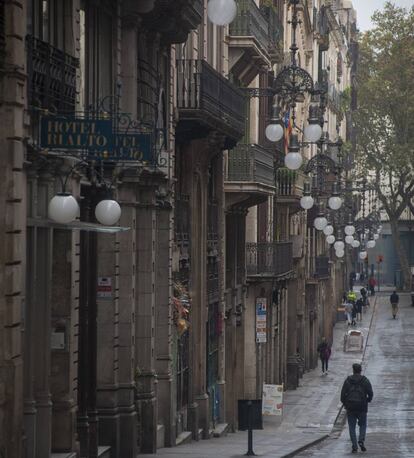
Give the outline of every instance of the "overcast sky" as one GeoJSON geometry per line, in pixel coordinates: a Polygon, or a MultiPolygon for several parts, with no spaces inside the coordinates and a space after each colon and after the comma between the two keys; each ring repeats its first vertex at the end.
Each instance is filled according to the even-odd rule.
{"type": "MultiPolygon", "coordinates": [[[[386,2],[386,0],[353,0],[354,7],[357,11],[358,17],[358,26],[361,31],[364,31],[371,28],[371,16],[375,10],[380,10],[386,2]]],[[[392,0],[396,5],[406,7],[410,7],[414,5],[414,0],[392,0]]]]}

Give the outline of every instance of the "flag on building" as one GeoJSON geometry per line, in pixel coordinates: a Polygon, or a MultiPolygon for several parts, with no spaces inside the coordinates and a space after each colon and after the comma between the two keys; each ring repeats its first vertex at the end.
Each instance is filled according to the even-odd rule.
{"type": "Polygon", "coordinates": [[[284,121],[285,132],[284,135],[284,142],[285,154],[289,153],[288,152],[290,140],[290,136],[292,131],[292,118],[291,109],[289,109],[285,112],[284,121]]]}

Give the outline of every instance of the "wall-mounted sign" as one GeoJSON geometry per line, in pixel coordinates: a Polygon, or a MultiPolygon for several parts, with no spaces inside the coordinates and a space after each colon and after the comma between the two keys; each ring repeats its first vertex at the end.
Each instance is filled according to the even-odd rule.
{"type": "Polygon", "coordinates": [[[110,277],[98,277],[97,290],[97,298],[100,299],[112,299],[112,278],[110,277]]]}
{"type": "Polygon", "coordinates": [[[114,119],[103,119],[47,116],[41,118],[40,146],[51,150],[68,151],[75,153],[86,154],[89,159],[113,161],[128,161],[153,162],[151,134],[133,131],[116,131],[114,119]]]}
{"type": "Polygon", "coordinates": [[[256,301],[256,343],[266,343],[267,341],[266,325],[267,303],[267,298],[257,298],[256,301]]]}

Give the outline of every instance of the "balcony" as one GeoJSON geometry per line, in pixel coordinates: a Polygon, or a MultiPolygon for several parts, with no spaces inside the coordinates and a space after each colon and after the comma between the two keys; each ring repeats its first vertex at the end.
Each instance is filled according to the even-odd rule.
{"type": "Polygon", "coordinates": [[[262,147],[256,144],[238,144],[233,150],[228,151],[227,172],[225,178],[226,206],[236,205],[248,208],[266,200],[269,195],[274,193],[275,189],[274,176],[274,168],[275,156],[273,152],[262,147]]]}
{"type": "Polygon", "coordinates": [[[270,58],[273,63],[278,63],[282,62],[284,57],[283,48],[284,28],[283,23],[280,19],[277,11],[273,7],[269,6],[262,6],[261,10],[268,23],[269,42],[269,46],[268,50],[270,58]]]}
{"type": "Polygon", "coordinates": [[[341,97],[339,92],[336,88],[334,83],[328,82],[328,105],[337,115],[341,113],[341,97]]]}
{"type": "MultiPolygon", "coordinates": [[[[148,28],[160,32],[165,43],[184,43],[187,39],[189,32],[196,29],[201,22],[203,17],[204,8],[204,4],[203,0],[155,0],[154,8],[149,13],[144,15],[144,25],[148,28]]],[[[137,8],[137,6],[132,6],[132,8],[137,8]]]]}
{"type": "Polygon", "coordinates": [[[236,0],[238,9],[236,17],[229,27],[230,67],[233,74],[245,84],[249,84],[256,75],[262,66],[270,66],[269,43],[269,28],[267,20],[265,16],[254,0],[236,0]]]}
{"type": "Polygon", "coordinates": [[[233,84],[203,60],[184,59],[177,61],[177,101],[179,113],[179,122],[177,126],[178,140],[190,140],[196,138],[204,138],[210,130],[215,130],[225,136],[225,148],[232,148],[244,134],[246,102],[244,94],[233,84]]]}
{"type": "Polygon", "coordinates": [[[300,211],[300,200],[303,195],[304,184],[305,180],[305,175],[300,172],[290,170],[286,168],[279,168],[276,172],[276,191],[278,204],[290,205],[300,211]]]}
{"type": "Polygon", "coordinates": [[[254,277],[269,277],[286,276],[291,274],[293,270],[292,243],[290,242],[261,242],[257,243],[246,243],[246,269],[249,280],[254,280],[254,277]]]}
{"type": "Polygon", "coordinates": [[[76,71],[79,65],[79,60],[63,51],[52,46],[48,43],[40,40],[32,36],[27,36],[28,63],[29,81],[29,102],[32,107],[51,110],[57,112],[73,112],[75,109],[76,95],[76,71]]]}

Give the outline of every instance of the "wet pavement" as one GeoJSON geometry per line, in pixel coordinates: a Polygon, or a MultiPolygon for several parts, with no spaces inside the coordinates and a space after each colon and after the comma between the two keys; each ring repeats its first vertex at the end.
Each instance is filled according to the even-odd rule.
{"type": "MultiPolygon", "coordinates": [[[[267,417],[264,421],[264,430],[254,432],[254,450],[257,456],[277,458],[297,456],[300,450],[320,441],[320,445],[303,456],[323,456],[336,457],[345,456],[349,453],[347,437],[341,434],[340,420],[344,418],[343,413],[339,415],[341,406],[339,399],[343,381],[352,371],[352,363],[362,361],[364,354],[360,352],[352,353],[343,353],[343,339],[347,326],[343,321],[335,325],[329,374],[322,376],[320,367],[305,374],[298,389],[284,392],[284,403],[283,422],[277,417],[267,417]]],[[[178,447],[159,449],[158,455],[173,458],[200,457],[200,458],[223,457],[235,458],[244,456],[247,450],[247,432],[236,432],[223,437],[185,444],[178,447]]],[[[396,327],[404,325],[401,318],[391,323],[383,310],[386,300],[379,296],[378,311],[373,313],[376,307],[371,306],[363,316],[363,321],[357,325],[368,337],[365,358],[372,354],[374,363],[368,363],[378,371],[383,365],[385,353],[389,351],[389,345],[395,335],[394,330],[386,331],[390,325],[396,327]],[[375,326],[376,331],[373,336],[368,331],[375,326]],[[374,351],[375,347],[384,348],[381,353],[374,351]],[[384,334],[384,340],[378,339],[377,333],[384,334]]],[[[392,401],[389,387],[381,393],[377,387],[376,400],[379,406],[381,396],[392,401]]],[[[392,371],[384,367],[387,383],[393,385],[392,371]]],[[[378,409],[376,414],[379,422],[385,411],[378,409]]],[[[369,433],[381,436],[382,430],[370,430],[369,433]]],[[[414,309],[401,310],[403,315],[411,311],[414,316],[414,309]]],[[[408,340],[398,335],[397,342],[401,340],[408,344],[408,340]]],[[[374,389],[381,383],[373,378],[374,389]]],[[[410,325],[407,324],[407,329],[396,331],[408,333],[410,325]]],[[[411,415],[409,411],[405,411],[404,416],[408,419],[411,415]]],[[[138,455],[139,458],[150,457],[154,455],[138,455]]],[[[384,456],[414,456],[397,454],[384,456]]],[[[368,373],[371,378],[376,373],[374,369],[372,374],[368,373]]],[[[391,435],[387,440],[392,443],[391,435]]],[[[395,368],[399,364],[396,359],[395,368]]],[[[367,444],[372,440],[369,436],[367,444]]],[[[374,408],[371,415],[375,414],[374,408]]]]}
{"type": "MultiPolygon", "coordinates": [[[[374,393],[374,399],[369,407],[368,418],[368,426],[366,442],[367,452],[362,453],[365,457],[388,458],[414,457],[414,309],[411,305],[411,300],[409,294],[400,294],[400,309],[396,321],[392,317],[388,298],[389,293],[385,296],[380,296],[377,303],[364,362],[364,373],[372,382],[374,393]]],[[[341,457],[350,455],[357,456],[351,453],[351,445],[348,434],[347,427],[338,435],[332,435],[322,443],[295,456],[304,457],[341,457]]]]}

